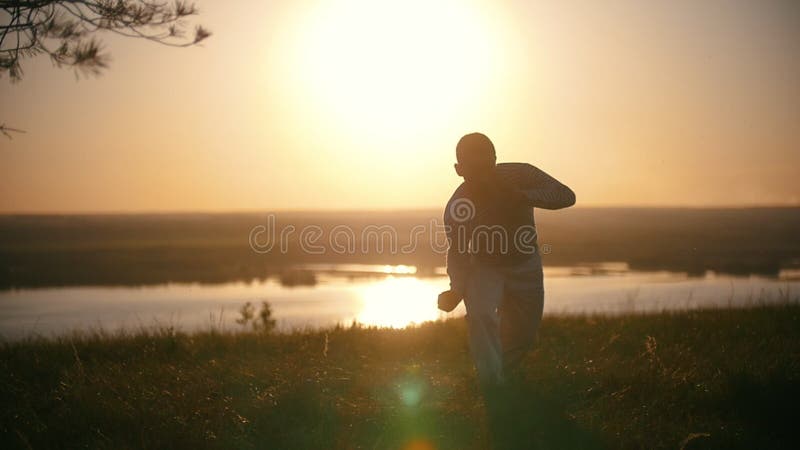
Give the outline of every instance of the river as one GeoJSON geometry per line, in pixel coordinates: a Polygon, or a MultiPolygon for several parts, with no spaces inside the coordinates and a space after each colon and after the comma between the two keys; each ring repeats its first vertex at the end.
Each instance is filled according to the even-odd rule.
{"type": "MultiPolygon", "coordinates": [[[[243,328],[235,320],[242,305],[249,301],[257,307],[265,300],[270,304],[279,331],[357,323],[373,326],[400,327],[443,318],[464,316],[463,302],[454,312],[446,314],[436,310],[436,295],[449,286],[443,268],[424,276],[417,274],[414,266],[331,266],[304,267],[302,273],[314,274],[310,281],[293,283],[277,278],[256,281],[218,284],[169,284],[134,287],[112,287],[98,286],[20,289],[0,291],[0,335],[8,341],[36,335],[51,336],[73,331],[101,328],[108,331],[146,327],[173,326],[185,332],[213,328],[233,331],[243,328]]],[[[797,271],[785,271],[777,278],[754,276],[739,277],[707,273],[701,277],[690,277],[683,273],[630,271],[624,264],[608,263],[588,266],[545,268],[545,314],[599,313],[604,314],[636,313],[716,307],[740,307],[754,304],[797,301],[800,283],[797,271]]]]}

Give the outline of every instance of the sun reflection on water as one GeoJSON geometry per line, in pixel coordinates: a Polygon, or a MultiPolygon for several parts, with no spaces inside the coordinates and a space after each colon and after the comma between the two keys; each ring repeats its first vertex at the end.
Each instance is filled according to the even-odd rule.
{"type": "Polygon", "coordinates": [[[438,310],[436,298],[441,288],[435,284],[426,282],[414,277],[402,277],[389,276],[384,280],[365,286],[361,293],[361,297],[363,306],[357,318],[358,322],[367,325],[383,327],[401,328],[413,324],[417,324],[427,321],[435,320],[446,315],[438,310]]]}

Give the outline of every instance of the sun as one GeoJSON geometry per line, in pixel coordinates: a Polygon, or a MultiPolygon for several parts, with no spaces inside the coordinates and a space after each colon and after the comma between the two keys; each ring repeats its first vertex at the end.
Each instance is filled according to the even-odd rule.
{"type": "Polygon", "coordinates": [[[413,277],[399,277],[389,276],[384,280],[370,285],[364,288],[361,295],[363,307],[357,318],[358,322],[366,325],[384,327],[401,328],[410,325],[435,320],[444,316],[436,307],[436,297],[439,291],[438,287],[413,277]]]}
{"type": "Polygon", "coordinates": [[[393,131],[424,132],[457,120],[465,108],[478,108],[492,77],[494,59],[500,46],[479,4],[467,2],[406,0],[401,2],[373,0],[347,0],[315,4],[296,25],[292,40],[291,76],[296,96],[315,110],[311,114],[320,120],[365,132],[384,133],[393,131]]]}

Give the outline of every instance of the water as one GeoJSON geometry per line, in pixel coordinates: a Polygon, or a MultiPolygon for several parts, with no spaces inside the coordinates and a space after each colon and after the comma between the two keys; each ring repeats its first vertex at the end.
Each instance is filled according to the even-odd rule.
{"type": "MultiPolygon", "coordinates": [[[[286,279],[206,285],[196,284],[172,284],[137,287],[76,287],[25,289],[0,292],[0,335],[7,339],[15,339],[34,334],[49,336],[77,329],[102,328],[106,330],[171,325],[185,331],[214,328],[230,330],[242,329],[235,321],[240,307],[248,300],[258,306],[263,301],[270,302],[279,330],[358,323],[387,327],[400,327],[436,319],[461,316],[465,313],[463,303],[454,311],[446,314],[436,309],[436,296],[449,285],[442,268],[427,276],[419,276],[413,266],[314,266],[315,285],[289,287],[286,279]]],[[[711,273],[699,278],[671,272],[637,272],[628,270],[624,264],[604,264],[591,266],[545,269],[545,314],[594,312],[608,314],[690,309],[706,307],[736,307],[762,302],[796,301],[800,286],[800,279],[795,272],[784,272],[779,278],[718,276],[711,273]]]]}

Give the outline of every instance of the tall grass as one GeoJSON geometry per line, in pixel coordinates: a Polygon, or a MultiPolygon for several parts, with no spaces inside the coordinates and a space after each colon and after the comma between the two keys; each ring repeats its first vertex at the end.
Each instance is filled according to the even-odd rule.
{"type": "Polygon", "coordinates": [[[788,304],[731,310],[709,310],[609,317],[589,315],[544,318],[536,348],[525,361],[521,386],[506,399],[507,415],[487,415],[485,402],[478,389],[467,347],[467,330],[463,318],[401,330],[355,326],[277,334],[261,331],[233,333],[217,329],[188,334],[169,326],[116,332],[98,330],[52,338],[33,337],[0,345],[0,448],[440,448],[444,449],[497,448],[795,448],[794,413],[800,392],[800,305],[788,304]]]}

